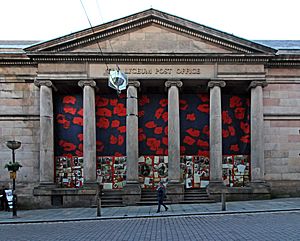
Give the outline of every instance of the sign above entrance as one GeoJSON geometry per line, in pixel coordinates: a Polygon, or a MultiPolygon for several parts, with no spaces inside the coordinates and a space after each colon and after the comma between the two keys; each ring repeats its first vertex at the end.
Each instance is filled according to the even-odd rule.
{"type": "MultiPolygon", "coordinates": [[[[123,65],[119,67],[122,69],[125,76],[142,79],[155,78],[187,78],[191,79],[208,78],[213,78],[215,75],[215,67],[212,65],[123,65]]],[[[112,73],[112,71],[107,71],[103,65],[97,64],[90,64],[89,68],[90,74],[89,72],[90,77],[95,78],[104,78],[108,76],[114,75],[117,73],[112,73]]]]}

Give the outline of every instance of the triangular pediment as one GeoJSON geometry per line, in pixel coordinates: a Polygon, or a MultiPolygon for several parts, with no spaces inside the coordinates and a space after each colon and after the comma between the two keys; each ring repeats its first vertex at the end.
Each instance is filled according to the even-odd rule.
{"type": "Polygon", "coordinates": [[[165,13],[152,9],[151,9],[117,20],[88,29],[84,30],[59,38],[38,44],[25,49],[28,52],[47,52],[62,53],[60,52],[87,53],[99,52],[108,53],[182,53],[205,54],[274,54],[276,50],[208,27],[165,13]]]}

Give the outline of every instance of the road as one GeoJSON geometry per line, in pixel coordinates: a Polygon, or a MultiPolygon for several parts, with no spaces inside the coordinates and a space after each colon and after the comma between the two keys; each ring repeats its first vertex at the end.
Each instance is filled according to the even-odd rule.
{"type": "Polygon", "coordinates": [[[75,241],[105,240],[109,241],[122,240],[128,240],[132,241],[139,240],[145,241],[172,240],[223,240],[277,240],[300,240],[300,212],[294,211],[292,212],[286,212],[239,214],[230,214],[220,215],[168,217],[138,218],[110,220],[80,221],[74,222],[64,222],[20,224],[2,224],[0,227],[0,241],[45,241],[70,240],[75,241]]]}

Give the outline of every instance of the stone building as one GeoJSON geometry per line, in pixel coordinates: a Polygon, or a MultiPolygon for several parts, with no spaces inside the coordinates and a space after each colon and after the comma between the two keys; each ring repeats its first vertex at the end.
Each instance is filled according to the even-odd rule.
{"type": "Polygon", "coordinates": [[[17,174],[17,193],[22,207],[50,207],[54,205],[71,206],[89,206],[94,204],[97,183],[102,183],[104,190],[121,192],[123,204],[130,205],[140,202],[142,190],[154,190],[159,181],[167,183],[168,197],[172,203],[182,202],[188,189],[203,189],[212,198],[218,199],[221,192],[225,190],[229,199],[236,200],[285,196],[299,196],[300,192],[300,93],[300,54],[299,41],[250,41],[153,9],[145,11],[104,24],[44,42],[1,43],[0,54],[0,132],[1,144],[0,180],[3,185],[9,185],[11,181],[4,165],[12,157],[4,142],[14,139],[22,142],[21,148],[16,151],[16,158],[23,166],[17,174]],[[119,69],[127,74],[129,81],[127,89],[120,94],[108,87],[109,69],[119,69]],[[291,44],[286,49],[282,44],[291,44]]]}

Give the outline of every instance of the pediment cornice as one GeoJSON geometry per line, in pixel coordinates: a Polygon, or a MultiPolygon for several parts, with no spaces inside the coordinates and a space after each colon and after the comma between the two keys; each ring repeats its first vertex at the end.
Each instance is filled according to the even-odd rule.
{"type": "Polygon", "coordinates": [[[213,63],[217,62],[250,63],[256,63],[265,64],[270,60],[270,56],[265,54],[198,54],[192,54],[188,53],[184,54],[155,54],[149,53],[147,54],[143,53],[139,54],[133,53],[97,53],[85,53],[63,52],[54,53],[52,52],[32,52],[28,54],[31,59],[37,62],[87,62],[110,63],[131,63],[135,62],[144,63],[213,63]]]}
{"type": "Polygon", "coordinates": [[[56,52],[69,51],[85,45],[89,43],[93,43],[111,38],[115,35],[117,35],[153,24],[196,38],[207,41],[225,48],[234,50],[244,54],[260,53],[274,55],[276,50],[235,36],[188,20],[184,19],[159,11],[152,9],[150,9],[145,11],[114,21],[94,27],[78,32],[32,46],[25,49],[26,52],[36,52],[45,51],[56,52]]]}

